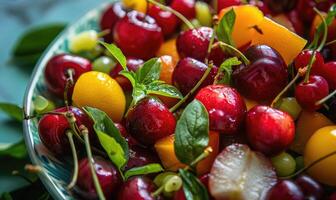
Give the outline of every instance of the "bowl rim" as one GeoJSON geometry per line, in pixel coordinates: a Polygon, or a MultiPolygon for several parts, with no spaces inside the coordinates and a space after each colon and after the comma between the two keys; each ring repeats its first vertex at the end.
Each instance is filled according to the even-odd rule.
{"type": "MultiPolygon", "coordinates": [[[[102,10],[115,1],[115,0],[110,1],[112,2],[107,2],[103,3],[92,9],[88,11],[73,23],[70,22],[66,27],[50,44],[43,53],[36,64],[33,71],[32,70],[31,76],[26,88],[24,96],[23,105],[23,111],[25,115],[29,115],[33,113],[32,107],[34,91],[36,87],[39,80],[40,74],[42,74],[46,64],[50,58],[59,47],[59,46],[63,44],[66,38],[74,27],[78,26],[86,21],[95,14],[98,10],[102,10]]],[[[34,140],[31,128],[30,127],[32,120],[30,119],[23,119],[23,135],[28,153],[28,154],[33,165],[42,165],[36,154],[34,144],[34,140]]],[[[48,174],[44,171],[37,174],[39,178],[47,190],[51,195],[55,199],[66,199],[64,195],[48,174]]]]}

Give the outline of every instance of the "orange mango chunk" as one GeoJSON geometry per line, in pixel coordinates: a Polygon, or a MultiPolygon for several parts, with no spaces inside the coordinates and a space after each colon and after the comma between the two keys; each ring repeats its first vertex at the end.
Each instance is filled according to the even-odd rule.
{"type": "MultiPolygon", "coordinates": [[[[155,146],[154,146],[156,151],[158,154],[163,165],[166,170],[175,171],[176,171],[180,168],[184,168],[186,165],[180,162],[177,158],[175,154],[174,147],[174,135],[170,135],[170,136],[164,138],[156,142],[155,146]]],[[[219,149],[219,133],[210,131],[209,134],[209,146],[212,147],[213,151],[208,157],[201,161],[200,161],[196,167],[198,175],[202,175],[209,172],[216,157],[218,153],[219,149]]]]}
{"type": "Polygon", "coordinates": [[[287,65],[289,65],[304,48],[307,42],[307,41],[296,34],[292,32],[285,27],[277,23],[266,17],[265,16],[263,20],[258,26],[258,30],[260,31],[254,30],[254,32],[252,41],[251,45],[259,45],[263,44],[272,47],[278,51],[283,58],[287,65]]]}
{"type": "Polygon", "coordinates": [[[233,29],[232,37],[237,48],[243,47],[243,46],[248,44],[251,42],[253,35],[254,32],[252,27],[256,26],[257,25],[262,21],[264,16],[262,12],[257,7],[250,5],[243,5],[239,6],[234,6],[226,8],[220,11],[219,18],[220,19],[224,16],[226,12],[227,12],[233,8],[236,15],[236,18],[235,23],[233,29]]]}
{"type": "Polygon", "coordinates": [[[177,63],[180,59],[177,49],[176,44],[176,38],[173,38],[163,43],[160,48],[156,54],[158,57],[168,55],[172,56],[174,63],[177,63]]]}

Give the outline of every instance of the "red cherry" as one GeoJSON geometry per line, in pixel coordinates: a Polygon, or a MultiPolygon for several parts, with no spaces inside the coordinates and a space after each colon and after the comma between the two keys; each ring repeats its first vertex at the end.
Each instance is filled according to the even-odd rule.
{"type": "Polygon", "coordinates": [[[139,145],[139,144],[132,136],[128,134],[126,128],[120,123],[114,123],[114,124],[121,134],[126,140],[128,144],[131,148],[131,146],[139,145]]]}
{"type": "Polygon", "coordinates": [[[129,133],[136,139],[143,144],[148,145],[152,145],[158,140],[162,138],[170,135],[174,133],[175,129],[176,123],[174,116],[165,105],[155,98],[148,97],[143,99],[134,107],[130,110],[126,118],[126,127],[129,133]]]}
{"type": "MultiPolygon", "coordinates": [[[[311,50],[305,49],[307,50],[304,50],[295,58],[294,63],[296,70],[298,70],[301,68],[307,67],[313,54],[313,51],[311,50]]],[[[312,73],[319,73],[324,64],[324,60],[320,52],[316,52],[315,55],[315,61],[312,66],[312,73]]]]}
{"type": "MultiPolygon", "coordinates": [[[[42,142],[49,150],[58,155],[68,154],[70,148],[68,139],[66,135],[66,131],[71,128],[66,118],[64,115],[52,114],[45,114],[41,119],[38,125],[39,135],[42,142]]],[[[69,111],[73,113],[76,119],[76,124],[79,126],[83,124],[88,128],[90,133],[93,133],[92,127],[93,123],[91,119],[81,110],[75,107],[69,107],[69,111]]],[[[65,107],[54,110],[58,112],[62,113],[68,111],[65,107]]],[[[94,134],[90,134],[90,139],[94,141],[94,134]]]]}
{"type": "Polygon", "coordinates": [[[270,9],[268,7],[263,1],[257,0],[250,0],[249,3],[251,5],[253,5],[257,7],[262,11],[264,15],[270,15],[271,13],[270,9]]]}
{"type": "Polygon", "coordinates": [[[244,120],[246,112],[246,106],[244,101],[237,91],[235,89],[225,85],[211,85],[204,88],[199,91],[195,98],[203,103],[209,114],[210,126],[210,130],[219,131],[225,134],[232,134],[237,132],[241,125],[244,120]]]}
{"type": "Polygon", "coordinates": [[[295,183],[300,187],[307,199],[323,200],[324,192],[322,186],[316,181],[310,177],[305,175],[302,175],[297,178],[296,177],[295,183]]]}
{"type": "Polygon", "coordinates": [[[336,88],[336,62],[329,62],[325,64],[324,63],[322,70],[323,71],[318,74],[322,76],[327,80],[327,81],[329,85],[330,90],[335,90],[336,88]]]}
{"type": "Polygon", "coordinates": [[[336,200],[336,192],[332,193],[329,197],[328,200],[336,200]]]}
{"type": "Polygon", "coordinates": [[[104,40],[107,42],[111,43],[113,40],[113,30],[116,23],[118,21],[123,18],[126,14],[126,11],[121,2],[116,2],[111,5],[107,7],[102,16],[100,20],[100,24],[101,30],[109,30],[110,32],[110,33],[104,36],[104,40]]]}
{"type": "Polygon", "coordinates": [[[242,4],[241,0],[214,0],[217,1],[217,13],[218,13],[223,9],[231,6],[235,6],[240,5],[242,4]]]}
{"type": "Polygon", "coordinates": [[[135,11],[131,11],[122,19],[117,22],[114,29],[114,41],[121,49],[126,56],[136,57],[147,60],[148,59],[155,56],[155,54],[158,50],[163,42],[162,29],[158,25],[154,19],[148,15],[135,11]]]}
{"type": "Polygon", "coordinates": [[[296,8],[299,12],[301,19],[308,24],[312,24],[311,23],[316,15],[316,11],[315,13],[314,8],[315,7],[321,11],[327,12],[330,7],[331,7],[332,1],[320,1],[318,2],[314,0],[299,0],[298,3],[297,8],[296,8]]]}
{"type": "MultiPolygon", "coordinates": [[[[103,192],[106,199],[112,199],[113,193],[117,191],[122,181],[121,177],[117,169],[113,165],[110,161],[107,161],[100,157],[94,157],[94,167],[101,187],[103,192]]],[[[88,159],[84,158],[79,162],[78,175],[77,185],[79,186],[80,190],[79,194],[81,194],[86,198],[90,197],[93,198],[97,198],[97,195],[93,180],[91,171],[88,159]]]]}
{"type": "Polygon", "coordinates": [[[158,157],[154,152],[149,149],[142,147],[138,145],[132,145],[134,146],[130,146],[129,153],[129,159],[127,165],[125,166],[125,170],[127,170],[131,169],[135,167],[139,167],[152,163],[160,163],[160,161],[158,157]]]}
{"type": "MultiPolygon", "coordinates": [[[[185,95],[190,92],[190,91],[197,83],[200,80],[207,68],[207,66],[202,62],[196,60],[192,58],[186,57],[188,58],[181,59],[176,66],[173,73],[173,82],[176,87],[180,90],[183,95],[185,95]]],[[[214,66],[210,73],[206,79],[202,84],[201,87],[204,87],[213,83],[218,70],[218,68],[214,66]]]]}
{"type": "Polygon", "coordinates": [[[322,105],[315,105],[315,103],[327,96],[329,93],[329,89],[328,82],[322,77],[317,75],[314,75],[310,76],[308,81],[306,84],[303,80],[301,83],[296,86],[295,92],[295,96],[299,104],[306,110],[313,111],[317,110],[322,107],[320,106],[322,105]]]}
{"type": "Polygon", "coordinates": [[[149,8],[148,13],[151,16],[155,19],[157,23],[161,28],[163,33],[166,37],[169,36],[174,33],[179,22],[177,17],[172,13],[171,12],[162,10],[160,7],[154,5],[149,8]]]}
{"type": "Polygon", "coordinates": [[[283,180],[279,182],[268,192],[268,194],[266,200],[305,200],[304,195],[300,188],[293,182],[289,180],[283,180]]]}
{"type": "Polygon", "coordinates": [[[290,12],[286,14],[289,20],[292,24],[296,33],[299,35],[303,36],[305,33],[305,28],[303,23],[301,19],[300,20],[299,11],[297,10],[294,10],[290,11],[290,12]]]}
{"type": "Polygon", "coordinates": [[[245,56],[252,62],[256,62],[257,60],[265,58],[273,60],[284,66],[286,66],[285,62],[281,56],[276,50],[269,46],[265,45],[252,45],[254,46],[250,46],[244,53],[245,56]]]}
{"type": "Polygon", "coordinates": [[[280,153],[289,147],[289,145],[293,142],[295,133],[295,126],[292,117],[288,114],[279,110],[266,106],[256,106],[248,111],[246,119],[246,131],[248,138],[249,142],[253,148],[263,153],[268,156],[272,156],[280,153]]]}
{"type": "Polygon", "coordinates": [[[173,0],[170,5],[170,7],[180,13],[186,17],[186,18],[191,19],[195,18],[196,14],[195,5],[195,0],[173,0]]]}
{"type": "Polygon", "coordinates": [[[296,5],[298,0],[264,0],[265,4],[266,3],[273,13],[277,14],[285,12],[288,12],[294,9],[296,5]]]}
{"type": "MultiPolygon", "coordinates": [[[[61,54],[53,57],[49,60],[46,66],[45,70],[45,74],[46,84],[49,91],[59,97],[63,99],[65,86],[66,86],[67,75],[66,74],[68,69],[72,69],[74,73],[73,74],[74,83],[78,79],[80,75],[84,73],[92,70],[92,66],[90,61],[84,58],[77,56],[65,54],[61,54]]],[[[71,96],[73,88],[69,88],[69,96],[71,96]]]]}

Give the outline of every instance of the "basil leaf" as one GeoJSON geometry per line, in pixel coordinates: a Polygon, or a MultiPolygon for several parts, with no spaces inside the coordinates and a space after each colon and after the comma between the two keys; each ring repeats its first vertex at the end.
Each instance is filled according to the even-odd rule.
{"type": "Polygon", "coordinates": [[[124,176],[126,180],[130,177],[132,176],[143,175],[154,173],[156,173],[164,171],[164,170],[160,164],[156,163],[152,163],[144,166],[138,167],[133,168],[125,172],[124,176]]]}
{"type": "Polygon", "coordinates": [[[239,58],[235,57],[231,57],[233,58],[226,59],[221,65],[217,74],[215,78],[215,84],[225,84],[229,85],[231,83],[232,67],[235,66],[242,64],[242,62],[237,59],[239,58]]]}
{"type": "Polygon", "coordinates": [[[144,85],[140,84],[137,84],[139,85],[135,85],[137,86],[133,88],[132,96],[133,98],[132,104],[131,106],[135,105],[137,102],[146,97],[147,93],[146,95],[146,90],[144,85]]]}
{"type": "Polygon", "coordinates": [[[174,145],[175,153],[178,159],[183,163],[188,165],[192,163],[199,155],[203,153],[204,149],[208,146],[209,140],[209,119],[207,111],[203,104],[197,100],[194,100],[186,107],[177,123],[175,131],[175,136],[174,145]]]}
{"type": "Polygon", "coordinates": [[[119,131],[115,126],[113,122],[106,113],[98,109],[89,107],[85,107],[84,110],[90,117],[94,121],[94,125],[93,127],[95,131],[102,146],[107,153],[112,162],[117,166],[119,170],[124,167],[128,160],[129,153],[128,144],[125,139],[121,135],[119,131]]]}
{"type": "Polygon", "coordinates": [[[123,70],[128,70],[127,67],[127,62],[126,58],[122,52],[116,45],[112,44],[110,44],[100,41],[101,44],[110,52],[123,68],[123,70]]]}
{"type": "Polygon", "coordinates": [[[173,98],[182,99],[183,97],[183,96],[177,88],[171,85],[165,83],[161,81],[154,81],[148,85],[146,90],[148,94],[154,94],[169,97],[173,98]]]}
{"type": "Polygon", "coordinates": [[[160,76],[161,68],[161,63],[159,59],[157,58],[153,58],[144,63],[142,67],[141,67],[136,71],[136,75],[138,83],[145,84],[145,85],[150,83],[155,80],[158,80],[160,76]]]}
{"type": "Polygon", "coordinates": [[[19,122],[22,122],[23,120],[23,109],[18,106],[14,104],[8,103],[1,103],[0,101],[0,111],[4,112],[5,113],[10,117],[19,122]]]}
{"type": "Polygon", "coordinates": [[[24,140],[22,140],[14,144],[0,144],[0,157],[8,156],[11,157],[19,159],[25,158],[27,155],[27,154],[26,148],[24,140]]]}
{"type": "Polygon", "coordinates": [[[222,18],[220,21],[216,30],[216,33],[219,40],[232,46],[235,46],[234,42],[232,38],[232,34],[235,22],[236,16],[236,15],[233,8],[227,12],[222,18]]]}
{"type": "Polygon", "coordinates": [[[133,87],[133,89],[136,85],[137,84],[136,79],[136,74],[132,71],[121,70],[123,71],[119,72],[119,74],[127,78],[131,83],[133,87]]]}
{"type": "Polygon", "coordinates": [[[187,200],[208,200],[209,198],[207,190],[203,184],[201,183],[197,177],[188,171],[180,168],[179,173],[181,176],[183,183],[183,188],[185,196],[187,200]]]}

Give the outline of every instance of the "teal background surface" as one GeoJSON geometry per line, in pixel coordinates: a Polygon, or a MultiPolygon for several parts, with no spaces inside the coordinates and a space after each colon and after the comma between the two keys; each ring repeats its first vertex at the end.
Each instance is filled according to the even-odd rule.
{"type": "MultiPolygon", "coordinates": [[[[41,25],[56,22],[64,22],[69,24],[74,22],[91,9],[104,2],[109,2],[105,0],[20,0],[0,0],[0,87],[0,102],[9,102],[17,104],[21,106],[23,99],[26,86],[30,78],[31,72],[34,66],[26,67],[15,66],[11,60],[11,50],[17,39],[28,29],[37,25],[41,25]]],[[[22,167],[24,163],[29,162],[29,160],[20,162],[16,161],[0,159],[0,194],[6,191],[11,191],[24,185],[26,183],[22,179],[11,175],[11,170],[16,170],[22,167]]],[[[0,113],[0,144],[12,143],[18,141],[22,138],[22,128],[21,124],[16,123],[9,121],[7,117],[0,113]]]]}

